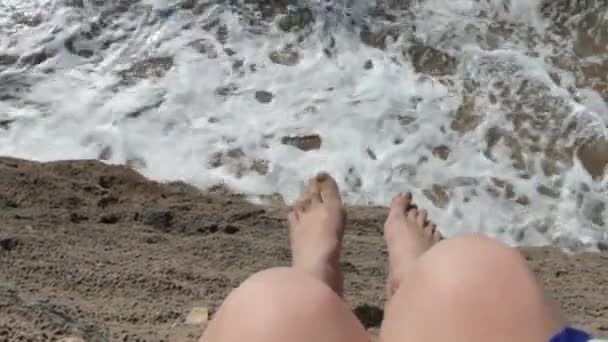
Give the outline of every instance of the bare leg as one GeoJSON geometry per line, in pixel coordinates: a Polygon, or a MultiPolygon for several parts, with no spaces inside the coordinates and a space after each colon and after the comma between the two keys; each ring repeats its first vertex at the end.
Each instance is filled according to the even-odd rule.
{"type": "Polygon", "coordinates": [[[344,212],[335,181],[327,175],[323,174],[311,180],[307,191],[289,215],[290,235],[292,254],[292,267],[267,270],[254,275],[247,280],[229,296],[220,308],[201,339],[205,342],[318,342],[363,342],[368,340],[367,333],[342,299],[342,275],[339,265],[339,259],[345,219],[344,212]]]}
{"type": "Polygon", "coordinates": [[[390,298],[385,311],[385,320],[381,329],[381,341],[387,342],[430,341],[524,341],[546,342],[565,326],[562,318],[549,299],[545,297],[541,288],[518,252],[481,235],[472,235],[441,241],[433,225],[427,222],[426,212],[411,206],[411,194],[397,196],[392,202],[390,214],[385,226],[385,237],[388,245],[390,266],[389,291],[390,298]]]}

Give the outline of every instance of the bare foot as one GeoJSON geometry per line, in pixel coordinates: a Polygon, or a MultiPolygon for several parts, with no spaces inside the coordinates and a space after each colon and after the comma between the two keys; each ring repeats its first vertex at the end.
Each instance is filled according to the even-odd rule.
{"type": "Polygon", "coordinates": [[[406,194],[399,194],[393,198],[388,218],[385,224],[384,234],[387,245],[389,257],[389,276],[387,284],[389,298],[395,293],[403,277],[418,258],[435,244],[442,239],[441,233],[437,230],[435,225],[428,220],[428,214],[426,210],[418,210],[416,206],[412,203],[412,196],[410,192],[406,194]]]}
{"type": "Polygon", "coordinates": [[[307,190],[301,197],[288,217],[289,221],[290,240],[292,255],[292,267],[304,271],[321,280],[333,289],[338,295],[342,296],[343,286],[343,278],[339,262],[345,219],[345,213],[335,180],[327,174],[321,173],[314,178],[310,179],[307,190]]]}

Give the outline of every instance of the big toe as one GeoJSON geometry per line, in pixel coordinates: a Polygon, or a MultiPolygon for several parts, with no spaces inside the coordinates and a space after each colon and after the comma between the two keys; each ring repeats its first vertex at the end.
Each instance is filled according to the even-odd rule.
{"type": "Polygon", "coordinates": [[[395,196],[392,200],[390,208],[390,215],[399,215],[403,216],[412,204],[412,197],[411,193],[400,193],[395,196]]]}
{"type": "Polygon", "coordinates": [[[335,203],[341,203],[341,199],[337,183],[333,177],[326,173],[319,173],[314,179],[319,189],[320,197],[322,202],[335,203]]]}
{"type": "Polygon", "coordinates": [[[321,202],[321,187],[319,182],[318,182],[316,177],[312,177],[314,178],[310,178],[307,187],[306,191],[303,194],[304,199],[309,200],[312,204],[316,204],[321,202]]]}

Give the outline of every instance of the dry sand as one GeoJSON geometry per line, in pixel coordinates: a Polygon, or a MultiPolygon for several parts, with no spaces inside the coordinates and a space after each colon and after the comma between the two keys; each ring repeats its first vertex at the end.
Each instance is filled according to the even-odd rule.
{"type": "MultiPolygon", "coordinates": [[[[201,335],[201,327],[186,323],[198,317],[186,318],[193,308],[209,308],[211,315],[228,293],[250,274],[268,267],[289,264],[285,211],[282,207],[260,207],[247,203],[238,195],[219,192],[202,193],[182,183],[161,184],[148,180],[126,167],[106,165],[92,161],[40,163],[4,158],[0,162],[0,341],[43,341],[74,337],[87,341],[194,341],[201,335]]],[[[553,248],[521,249],[530,264],[574,324],[599,334],[608,335],[608,253],[568,256],[553,248]]],[[[376,331],[382,317],[386,251],[380,234],[386,208],[350,208],[343,263],[346,280],[346,297],[366,326],[376,331]]]]}

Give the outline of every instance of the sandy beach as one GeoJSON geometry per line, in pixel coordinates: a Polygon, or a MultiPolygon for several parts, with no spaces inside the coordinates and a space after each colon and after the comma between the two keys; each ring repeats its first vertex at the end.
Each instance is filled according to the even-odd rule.
{"type": "MultiPolygon", "coordinates": [[[[262,207],[250,204],[241,196],[220,190],[203,192],[183,183],[162,184],[148,180],[125,166],[110,166],[94,161],[80,161],[40,163],[2,157],[0,167],[0,341],[58,341],[66,337],[75,337],[74,341],[194,341],[200,337],[204,324],[189,324],[187,317],[194,307],[208,309],[211,317],[224,297],[249,275],[264,268],[286,265],[290,263],[285,215],[287,208],[278,201],[276,206],[262,207]]],[[[554,248],[521,248],[530,265],[560,305],[572,324],[600,335],[608,335],[608,253],[569,256],[554,248]]],[[[387,209],[352,207],[347,209],[349,218],[342,261],[345,274],[345,296],[362,322],[374,333],[380,324],[385,297],[386,251],[382,238],[382,226],[387,209]]]]}

